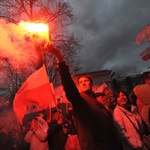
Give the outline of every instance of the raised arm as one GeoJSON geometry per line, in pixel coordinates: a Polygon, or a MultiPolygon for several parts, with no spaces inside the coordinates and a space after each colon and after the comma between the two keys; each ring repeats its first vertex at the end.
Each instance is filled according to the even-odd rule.
{"type": "Polygon", "coordinates": [[[57,62],[57,69],[60,75],[63,87],[64,87],[64,90],[66,94],[67,99],[72,103],[75,103],[75,105],[78,105],[81,106],[77,103],[81,103],[81,96],[73,80],[72,79],[72,78],[69,71],[69,67],[65,62],[65,61],[62,56],[60,52],[57,48],[54,47],[52,43],[47,43],[44,48],[52,54],[56,56],[57,62]]]}

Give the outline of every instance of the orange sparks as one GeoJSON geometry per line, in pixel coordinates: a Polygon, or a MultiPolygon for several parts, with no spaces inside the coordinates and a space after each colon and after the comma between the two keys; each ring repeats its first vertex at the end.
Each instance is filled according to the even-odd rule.
{"type": "Polygon", "coordinates": [[[27,22],[21,21],[19,24],[23,29],[30,33],[34,35],[37,35],[39,38],[44,39],[48,41],[50,40],[49,35],[49,26],[47,24],[41,23],[27,22]]]}

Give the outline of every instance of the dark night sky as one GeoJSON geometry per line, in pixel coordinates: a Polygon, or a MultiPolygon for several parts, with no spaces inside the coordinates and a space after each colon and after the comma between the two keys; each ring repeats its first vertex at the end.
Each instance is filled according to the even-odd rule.
{"type": "Polygon", "coordinates": [[[82,72],[89,72],[101,70],[105,69],[109,69],[114,71],[122,76],[134,74],[138,73],[142,73],[143,71],[147,71],[147,69],[150,65],[150,60],[145,62],[139,56],[146,48],[150,46],[149,42],[145,41],[139,45],[136,45],[135,42],[136,37],[141,28],[150,23],[150,0],[67,0],[72,5],[74,14],[77,19],[75,23],[71,27],[71,31],[74,32],[77,37],[83,38],[82,43],[84,47],[79,54],[80,58],[80,63],[82,67],[82,72]]]}

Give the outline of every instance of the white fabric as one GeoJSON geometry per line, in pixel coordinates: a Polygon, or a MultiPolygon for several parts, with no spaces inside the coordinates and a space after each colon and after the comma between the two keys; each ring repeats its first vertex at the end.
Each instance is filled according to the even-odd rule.
{"type": "Polygon", "coordinates": [[[114,108],[113,116],[115,125],[119,134],[120,135],[124,150],[133,150],[135,148],[143,149],[142,146],[142,142],[139,135],[134,127],[130,121],[127,117],[128,116],[139,130],[140,131],[142,132],[142,121],[136,107],[132,105],[131,108],[131,112],[128,111],[124,108],[118,105],[117,105],[115,109],[114,108]],[[125,114],[126,112],[127,116],[125,114]]]}
{"type": "Polygon", "coordinates": [[[47,122],[41,117],[37,117],[39,126],[43,129],[44,132],[47,132],[49,127],[48,126],[47,122]]]}

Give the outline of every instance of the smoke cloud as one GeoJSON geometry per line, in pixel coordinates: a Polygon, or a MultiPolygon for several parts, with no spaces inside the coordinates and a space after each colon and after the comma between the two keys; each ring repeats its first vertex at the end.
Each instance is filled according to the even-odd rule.
{"type": "Polygon", "coordinates": [[[126,0],[94,0],[92,1],[88,0],[84,1],[78,0],[74,1],[74,0],[69,1],[72,5],[75,16],[77,19],[75,24],[70,28],[77,36],[83,38],[83,43],[84,47],[79,54],[81,62],[80,63],[82,68],[82,72],[88,72],[109,69],[115,71],[121,75],[129,75],[133,74],[140,73],[147,70],[150,65],[149,61],[145,62],[140,58],[140,54],[148,47],[150,46],[148,42],[145,41],[139,45],[135,45],[135,40],[138,33],[145,25],[149,25],[150,21],[149,17],[150,11],[149,7],[150,1],[144,0],[138,0],[134,1],[126,0]]]}
{"type": "Polygon", "coordinates": [[[39,36],[37,37],[34,35],[25,30],[24,29],[22,26],[16,24],[10,23],[6,23],[6,21],[2,19],[0,19],[0,31],[1,35],[0,42],[0,56],[3,58],[8,58],[9,60],[9,62],[11,62],[13,67],[25,66],[28,64],[29,60],[32,61],[36,59],[37,59],[36,51],[35,48],[38,43],[39,45],[39,40],[43,41],[43,37],[40,39],[40,37],[39,36]]]}

